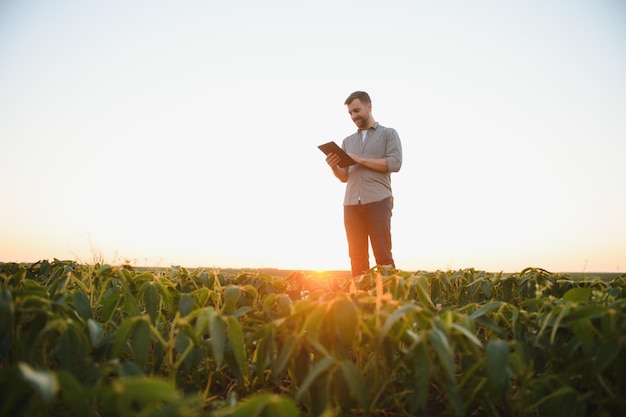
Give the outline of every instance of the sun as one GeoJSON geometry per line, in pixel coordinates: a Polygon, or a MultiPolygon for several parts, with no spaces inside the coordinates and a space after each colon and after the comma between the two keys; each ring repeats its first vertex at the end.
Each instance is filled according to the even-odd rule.
{"type": "Polygon", "coordinates": [[[294,271],[288,274],[285,278],[288,293],[292,299],[298,299],[305,298],[313,294],[321,295],[338,291],[347,288],[351,275],[350,271],[318,270],[308,270],[306,271],[294,271]]]}

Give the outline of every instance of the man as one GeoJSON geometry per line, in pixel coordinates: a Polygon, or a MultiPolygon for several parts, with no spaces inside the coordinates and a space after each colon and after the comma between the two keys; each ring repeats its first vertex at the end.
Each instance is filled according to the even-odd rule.
{"type": "Polygon", "coordinates": [[[369,263],[368,240],[371,245],[377,265],[395,267],[392,253],[391,230],[391,220],[393,201],[390,177],[391,172],[398,172],[402,163],[402,151],[399,136],[394,129],[381,126],[373,119],[371,99],[365,91],[355,91],[344,101],[349,113],[358,130],[343,140],[342,149],[358,164],[343,168],[338,166],[340,159],[338,155],[331,153],[327,155],[326,161],[339,181],[347,183],[344,200],[344,223],[347,237],[352,276],[358,276],[370,269],[369,263]]]}

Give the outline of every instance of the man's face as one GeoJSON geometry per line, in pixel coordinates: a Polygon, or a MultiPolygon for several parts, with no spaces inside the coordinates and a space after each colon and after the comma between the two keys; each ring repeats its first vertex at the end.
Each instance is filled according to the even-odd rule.
{"type": "Polygon", "coordinates": [[[354,99],[348,106],[348,111],[350,115],[352,120],[359,129],[363,129],[368,127],[371,117],[371,104],[366,104],[362,103],[359,99],[354,99]]]}

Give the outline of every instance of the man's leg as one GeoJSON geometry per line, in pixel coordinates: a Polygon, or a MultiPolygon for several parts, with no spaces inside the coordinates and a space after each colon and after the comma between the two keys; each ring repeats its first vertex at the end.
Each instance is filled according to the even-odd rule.
{"type": "Polygon", "coordinates": [[[363,205],[354,205],[350,206],[344,206],[344,224],[346,232],[350,259],[351,263],[352,276],[358,276],[369,269],[368,235],[365,220],[363,205]]]}
{"type": "Polygon", "coordinates": [[[370,239],[374,255],[377,265],[389,265],[395,268],[395,265],[392,254],[391,226],[392,206],[392,199],[390,198],[384,200],[366,205],[367,209],[367,229],[370,239]]]}

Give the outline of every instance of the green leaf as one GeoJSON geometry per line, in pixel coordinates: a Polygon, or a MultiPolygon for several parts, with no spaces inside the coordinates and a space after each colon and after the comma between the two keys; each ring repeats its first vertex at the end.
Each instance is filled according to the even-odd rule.
{"type": "Polygon", "coordinates": [[[556,315],[557,310],[553,310],[541,317],[541,321],[542,323],[538,333],[536,334],[535,339],[535,345],[538,345],[541,341],[543,334],[548,326],[551,322],[554,315],[556,315]]]}
{"type": "Polygon", "coordinates": [[[228,335],[231,347],[238,369],[240,376],[246,376],[248,368],[247,367],[246,356],[243,332],[242,328],[236,318],[232,317],[227,317],[228,327],[228,335]]]}
{"type": "Polygon", "coordinates": [[[414,367],[411,368],[414,386],[413,390],[414,394],[411,399],[413,407],[413,415],[418,409],[423,411],[426,409],[430,385],[431,367],[430,360],[426,343],[418,343],[413,350],[407,352],[405,361],[412,362],[414,367]]]}
{"type": "Polygon", "coordinates": [[[240,297],[241,291],[239,286],[234,285],[230,285],[225,289],[224,294],[224,306],[226,314],[230,314],[234,312],[240,297]]]}
{"type": "Polygon", "coordinates": [[[570,311],[567,316],[568,321],[576,320],[585,318],[590,319],[596,318],[605,317],[609,309],[608,307],[600,305],[590,305],[585,304],[581,305],[577,305],[575,309],[571,310],[570,311]]]}
{"type": "Polygon", "coordinates": [[[546,402],[558,397],[567,396],[571,394],[575,394],[577,392],[573,388],[567,385],[562,385],[559,389],[553,390],[547,395],[538,398],[538,401],[531,405],[528,409],[534,410],[539,409],[540,406],[546,402]]]}
{"type": "Polygon", "coordinates": [[[222,317],[212,310],[209,322],[210,336],[210,340],[214,356],[218,367],[221,367],[224,359],[224,353],[226,341],[226,325],[222,317]]]}
{"type": "Polygon", "coordinates": [[[257,289],[253,286],[249,284],[248,284],[243,287],[244,292],[246,293],[248,297],[250,297],[253,301],[252,305],[256,307],[256,301],[258,298],[258,293],[257,289]]]}
{"type": "Polygon", "coordinates": [[[191,293],[196,301],[199,307],[204,307],[209,299],[211,295],[211,291],[207,288],[203,287],[195,290],[191,293]]]}
{"type": "Polygon", "coordinates": [[[460,332],[472,342],[479,347],[482,347],[482,343],[471,331],[464,327],[458,324],[454,323],[452,323],[451,327],[456,330],[460,332]]]}
{"type": "Polygon", "coordinates": [[[182,355],[191,347],[193,347],[193,343],[192,341],[187,334],[180,332],[176,337],[174,343],[175,351],[181,355],[182,355]]]}
{"type": "Polygon", "coordinates": [[[349,386],[352,392],[361,406],[367,413],[369,410],[369,398],[365,379],[360,371],[354,363],[350,361],[342,361],[340,365],[343,375],[349,386]]]}
{"type": "Polygon", "coordinates": [[[556,334],[559,328],[561,323],[563,320],[567,315],[571,309],[569,304],[566,304],[561,310],[558,315],[555,322],[554,322],[552,330],[550,339],[550,343],[555,343],[556,334]]]}
{"type": "Polygon", "coordinates": [[[118,357],[120,353],[122,348],[128,340],[131,331],[135,321],[133,318],[126,318],[120,325],[115,333],[113,344],[112,352],[111,356],[114,358],[118,357]]]}
{"type": "Polygon", "coordinates": [[[487,344],[485,350],[486,357],[488,378],[491,390],[498,399],[502,397],[508,385],[507,365],[510,353],[510,349],[507,342],[500,340],[490,340],[487,344]]]}
{"type": "Polygon", "coordinates": [[[105,297],[102,303],[102,307],[100,315],[100,321],[107,322],[113,319],[113,317],[122,301],[122,298],[120,290],[114,287],[105,297]]]}
{"type": "Polygon", "coordinates": [[[598,376],[601,373],[611,365],[619,355],[621,349],[620,342],[617,336],[611,338],[607,340],[601,345],[595,358],[594,371],[598,376]]]}
{"type": "Polygon", "coordinates": [[[352,301],[346,298],[342,297],[337,299],[330,305],[326,318],[329,328],[333,329],[334,333],[332,337],[345,347],[349,347],[353,345],[356,339],[358,329],[360,325],[356,307],[352,301]]]}
{"type": "Polygon", "coordinates": [[[214,413],[214,417],[261,417],[264,415],[264,411],[267,406],[268,399],[271,394],[257,394],[231,407],[227,407],[214,413]]]}
{"type": "Polygon", "coordinates": [[[283,317],[287,317],[291,315],[292,309],[292,301],[290,297],[288,295],[284,294],[280,294],[277,299],[279,307],[281,314],[283,317]]]}
{"type": "Polygon", "coordinates": [[[563,295],[562,299],[567,302],[578,302],[582,303],[590,300],[592,292],[591,288],[585,288],[579,287],[581,288],[573,288],[569,290],[563,295]]]}
{"type": "Polygon", "coordinates": [[[250,312],[255,310],[252,307],[248,306],[243,306],[234,311],[231,315],[231,317],[236,318],[241,317],[250,312]]]}
{"type": "Polygon", "coordinates": [[[405,317],[413,313],[419,313],[423,309],[417,305],[411,304],[407,304],[397,309],[391,314],[387,318],[382,328],[381,334],[381,338],[384,338],[396,322],[405,317]]]}
{"type": "Polygon", "coordinates": [[[157,324],[157,321],[159,317],[159,302],[156,284],[152,280],[146,283],[145,290],[143,294],[143,298],[144,304],[146,308],[146,312],[149,316],[153,324],[157,324]]]}
{"type": "Polygon", "coordinates": [[[139,377],[144,375],[144,371],[134,362],[130,361],[124,361],[119,368],[118,371],[120,377],[139,377]]]}
{"type": "Polygon", "coordinates": [[[596,343],[594,335],[594,329],[591,320],[586,318],[571,321],[570,326],[577,338],[585,355],[590,356],[592,355],[596,346],[596,343]]]}
{"type": "Polygon", "coordinates": [[[88,352],[89,348],[85,333],[75,325],[73,321],[68,320],[67,325],[61,334],[56,350],[56,356],[61,367],[70,370],[75,373],[80,372],[81,361],[85,360],[88,352]]]}
{"type": "Polygon", "coordinates": [[[130,377],[126,378],[113,380],[113,384],[115,391],[129,403],[136,402],[140,404],[144,404],[175,401],[179,397],[174,386],[170,383],[166,381],[154,378],[144,377],[130,377]]]}
{"type": "Polygon", "coordinates": [[[65,371],[60,371],[57,375],[57,377],[64,404],[70,407],[72,413],[66,412],[65,415],[88,416],[93,414],[89,404],[90,398],[86,388],[70,373],[65,371]]]}
{"type": "Polygon", "coordinates": [[[141,368],[143,368],[147,359],[151,342],[151,333],[150,324],[145,316],[138,319],[134,327],[131,337],[131,346],[135,363],[141,368]]]}
{"type": "Polygon", "coordinates": [[[257,393],[232,407],[228,407],[218,410],[212,414],[216,417],[296,417],[300,416],[300,412],[292,399],[288,397],[283,397],[275,394],[263,393],[257,393]]]}
{"type": "Polygon", "coordinates": [[[451,405],[454,410],[457,417],[463,417],[467,416],[466,408],[459,392],[459,390],[455,380],[443,380],[443,386],[445,391],[451,405]]]}
{"type": "Polygon", "coordinates": [[[154,284],[160,297],[161,302],[164,304],[167,311],[173,311],[175,307],[174,304],[174,293],[175,285],[171,281],[164,277],[163,277],[156,280],[154,284]]]}
{"type": "MultiPolygon", "coordinates": [[[[289,397],[286,396],[284,397],[276,395],[271,395],[264,411],[263,414],[264,417],[300,417],[300,412],[294,401],[289,397]]],[[[241,417],[247,417],[247,415],[241,415],[241,417]]]]}
{"type": "Polygon", "coordinates": [[[273,371],[274,375],[278,375],[286,366],[291,358],[291,356],[293,353],[298,339],[296,335],[290,335],[287,339],[280,350],[277,360],[274,363],[274,367],[273,371]]]}
{"type": "Polygon", "coordinates": [[[10,330],[13,324],[13,302],[12,295],[8,288],[3,286],[0,290],[0,335],[10,335],[10,330]]]}
{"type": "Polygon", "coordinates": [[[72,300],[75,307],[80,317],[86,320],[92,318],[92,311],[89,299],[85,293],[81,291],[76,291],[72,296],[72,300]]]}
{"type": "Polygon", "coordinates": [[[277,294],[273,293],[271,293],[265,297],[262,303],[263,309],[263,311],[270,312],[272,308],[273,307],[277,297],[277,294]]]}
{"type": "Polygon", "coordinates": [[[495,302],[490,302],[482,306],[482,307],[470,314],[470,317],[475,320],[489,312],[500,309],[505,303],[498,301],[493,301],[495,302]]]}
{"type": "Polygon", "coordinates": [[[447,375],[450,380],[454,380],[455,370],[452,350],[445,334],[440,330],[436,328],[432,328],[429,333],[429,340],[438,357],[441,364],[446,372],[447,375]]]}
{"type": "Polygon", "coordinates": [[[415,281],[415,289],[418,295],[418,297],[421,302],[425,306],[429,305],[434,308],[435,306],[431,299],[427,289],[427,282],[426,278],[422,277],[418,277],[415,281]]]}
{"type": "Polygon", "coordinates": [[[335,359],[329,356],[325,358],[321,361],[316,364],[307,375],[304,380],[302,384],[296,393],[295,398],[298,402],[302,396],[309,388],[314,381],[322,374],[330,369],[335,363],[335,359]]]}
{"type": "Polygon", "coordinates": [[[23,379],[36,391],[45,402],[51,402],[54,398],[59,389],[59,384],[56,376],[53,372],[45,370],[36,370],[26,363],[20,362],[18,366],[23,379]]]}
{"type": "Polygon", "coordinates": [[[194,298],[192,295],[188,294],[182,294],[180,298],[179,305],[179,309],[181,317],[184,317],[188,315],[193,311],[194,305],[194,298]]]}
{"type": "Polygon", "coordinates": [[[134,276],[133,279],[136,282],[147,282],[154,281],[155,278],[153,273],[148,271],[140,273],[139,273],[134,276]]]}
{"type": "Polygon", "coordinates": [[[87,322],[88,329],[91,343],[93,347],[97,347],[103,339],[103,327],[100,323],[95,321],[91,319],[88,319],[87,322]]]}
{"type": "Polygon", "coordinates": [[[123,290],[123,294],[122,301],[125,314],[130,317],[136,316],[140,314],[139,308],[139,304],[136,299],[133,292],[129,286],[133,281],[132,276],[128,270],[122,269],[118,269],[115,271],[119,282],[123,290]]]}

